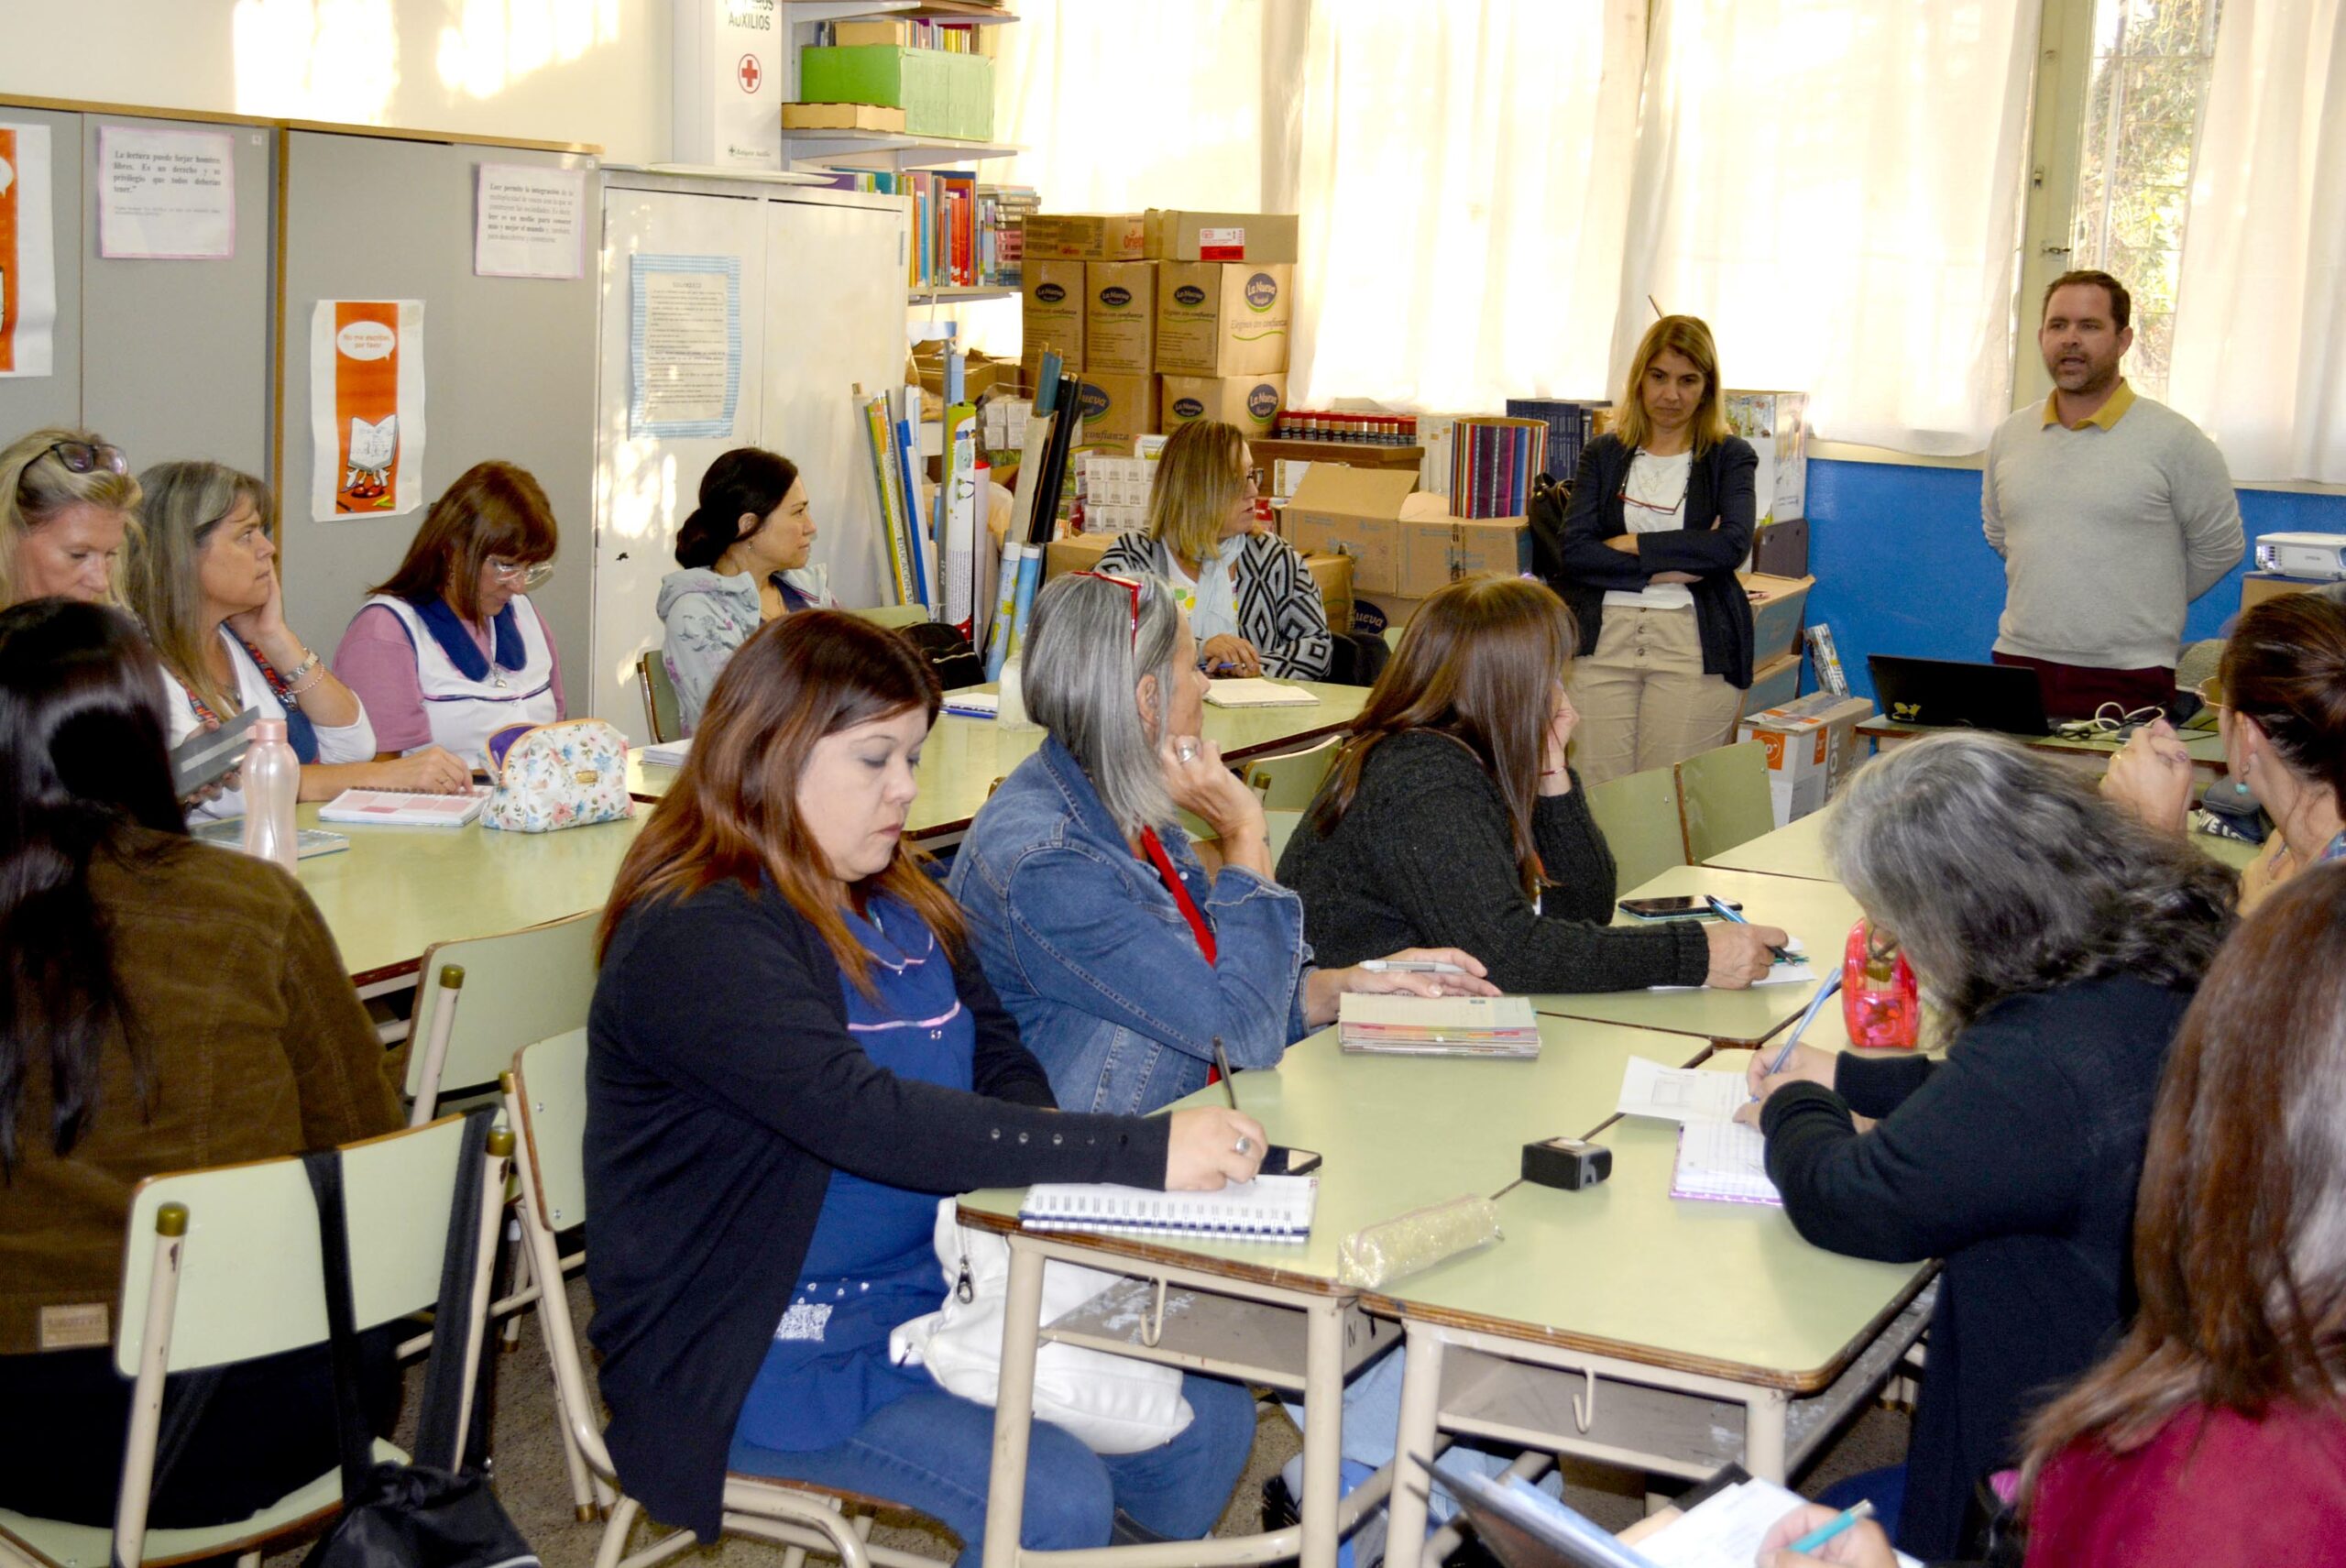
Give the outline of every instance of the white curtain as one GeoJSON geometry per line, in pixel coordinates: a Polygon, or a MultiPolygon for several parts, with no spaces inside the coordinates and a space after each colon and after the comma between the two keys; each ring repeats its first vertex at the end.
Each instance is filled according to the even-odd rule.
{"type": "MultiPolygon", "coordinates": [[[[1018,23],[998,28],[996,138],[1025,148],[1016,158],[981,165],[981,181],[1035,186],[1047,212],[1068,213],[1140,211],[1150,206],[1212,211],[1260,211],[1264,209],[1265,0],[1169,0],[1106,4],[1099,0],[1020,0],[1018,23]]],[[[1006,302],[960,312],[966,338],[990,354],[1015,358],[1019,352],[1018,306],[1006,302]]]]}
{"type": "Polygon", "coordinates": [[[1605,388],[1644,44],[1644,0],[1318,0],[1310,8],[1299,119],[1301,247],[1291,400],[1304,404],[1348,395],[1426,410],[1496,410],[1509,395],[1599,396],[1605,388]]]}
{"type": "Polygon", "coordinates": [[[1939,455],[1978,452],[2009,405],[2012,313],[2037,5],[2004,0],[1656,0],[1610,365],[1621,374],[1655,308],[1705,317],[1719,342],[1723,378],[1730,387],[1807,390],[1811,427],[1822,436],[1939,455]]]}
{"type": "Polygon", "coordinates": [[[2174,404],[2217,440],[2235,481],[2346,480],[2346,19],[2337,0],[2224,0],[2179,273],[2169,390],[2174,404]]]}

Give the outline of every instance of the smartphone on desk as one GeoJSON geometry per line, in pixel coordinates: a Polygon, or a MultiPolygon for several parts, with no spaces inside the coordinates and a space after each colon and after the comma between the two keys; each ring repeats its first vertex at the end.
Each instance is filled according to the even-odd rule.
{"type": "MultiPolygon", "coordinates": [[[[1620,901],[1617,906],[1622,912],[1639,919],[1660,920],[1710,916],[1713,912],[1706,899],[1689,895],[1628,899],[1620,901]]],[[[1737,902],[1722,901],[1727,908],[1739,912],[1743,906],[1737,902]]]]}
{"type": "Polygon", "coordinates": [[[1316,1171],[1322,1163],[1322,1157],[1317,1152],[1271,1144],[1258,1170],[1258,1175],[1278,1175],[1299,1176],[1316,1171]]]}

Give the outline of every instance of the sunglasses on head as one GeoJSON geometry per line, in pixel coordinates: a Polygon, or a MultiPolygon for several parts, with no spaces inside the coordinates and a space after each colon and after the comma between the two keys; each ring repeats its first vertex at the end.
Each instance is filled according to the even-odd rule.
{"type": "Polygon", "coordinates": [[[125,477],[128,472],[126,457],[121,449],[109,444],[66,440],[51,444],[43,455],[54,454],[71,473],[85,475],[103,469],[125,477]]]}
{"type": "Polygon", "coordinates": [[[1137,580],[1102,572],[1089,571],[1070,574],[1075,576],[1089,578],[1112,584],[1124,590],[1129,598],[1130,645],[1136,650],[1138,620],[1142,601],[1143,585],[1137,580]]]}

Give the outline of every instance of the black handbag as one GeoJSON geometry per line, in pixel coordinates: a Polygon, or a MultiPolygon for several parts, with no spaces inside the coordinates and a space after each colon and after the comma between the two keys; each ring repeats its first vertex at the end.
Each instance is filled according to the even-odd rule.
{"type": "Polygon", "coordinates": [[[941,622],[921,621],[900,628],[901,632],[928,660],[942,690],[949,692],[982,684],[986,678],[983,663],[968,639],[954,626],[941,622]]]}
{"type": "MultiPolygon", "coordinates": [[[[488,1409],[496,1354],[478,1354],[471,1417],[465,1432],[456,1429],[463,1398],[466,1358],[455,1343],[437,1343],[428,1365],[413,1463],[376,1463],[369,1429],[359,1403],[359,1366],[339,1153],[330,1150],[303,1157],[317,1206],[334,1376],[335,1409],[343,1486],[343,1513],[306,1557],[303,1568],[538,1568],[539,1560],[494,1497],[485,1467],[488,1409]]],[[[478,1253],[485,1145],[494,1112],[484,1108],[466,1116],[434,1322],[444,1336],[469,1319],[478,1253]]]]}

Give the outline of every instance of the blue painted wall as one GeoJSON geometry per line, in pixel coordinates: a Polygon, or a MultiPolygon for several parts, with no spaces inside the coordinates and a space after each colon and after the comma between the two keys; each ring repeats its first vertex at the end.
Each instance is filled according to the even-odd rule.
{"type": "MultiPolygon", "coordinates": [[[[1987,660],[2003,603],[2002,564],[1983,542],[1980,516],[1980,474],[1972,470],[1812,459],[1807,469],[1812,572],[1818,580],[1809,600],[1807,621],[1830,625],[1854,692],[1871,696],[1865,658],[1878,652],[1979,661],[1987,660]]],[[[2346,497],[2242,489],[2239,501],[2250,542],[2271,532],[2346,531],[2346,497]]],[[[2241,568],[2193,604],[2187,619],[2187,640],[2214,636],[2238,609],[2241,568]]],[[[2094,586],[2080,583],[2077,592],[2090,595],[2094,586]]]]}

